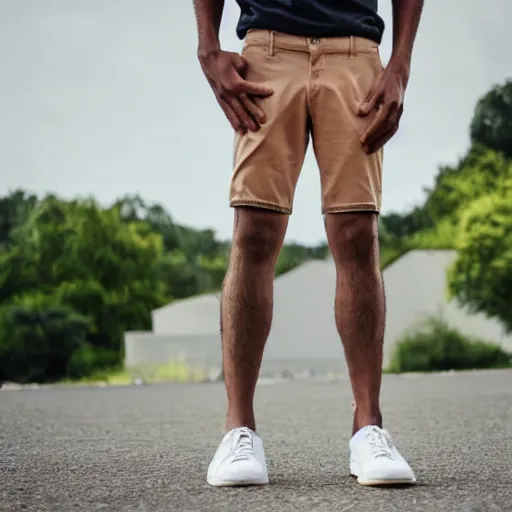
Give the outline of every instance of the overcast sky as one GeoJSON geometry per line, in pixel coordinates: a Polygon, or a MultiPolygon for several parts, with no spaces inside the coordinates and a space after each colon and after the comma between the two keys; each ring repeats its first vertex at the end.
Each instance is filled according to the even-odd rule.
{"type": "MultiPolygon", "coordinates": [[[[232,213],[227,201],[232,159],[232,132],[221,114],[196,60],[196,34],[191,0],[0,0],[0,195],[19,186],[40,193],[51,191],[66,197],[92,194],[105,204],[126,193],[140,194],[149,201],[162,203],[179,222],[197,227],[213,227],[223,239],[231,235],[232,213]]],[[[423,187],[431,185],[439,164],[455,162],[468,146],[468,126],[476,99],[492,85],[512,75],[510,52],[512,45],[512,2],[508,0],[427,0],[414,54],[412,72],[400,132],[388,146],[385,155],[383,212],[405,210],[424,198],[423,187]]],[[[303,168],[287,239],[313,244],[324,238],[317,166],[310,151],[303,168]]],[[[228,0],[222,30],[223,47],[237,51],[241,45],[234,32],[239,10],[233,0],[228,0]]],[[[391,0],[380,0],[380,11],[388,25],[382,50],[385,61],[391,52],[391,0]]]]}

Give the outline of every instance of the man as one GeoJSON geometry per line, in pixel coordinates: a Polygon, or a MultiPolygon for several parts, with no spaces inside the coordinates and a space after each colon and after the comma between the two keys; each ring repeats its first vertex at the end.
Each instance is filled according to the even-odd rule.
{"type": "Polygon", "coordinates": [[[206,479],[211,486],[260,485],[269,482],[262,440],[256,432],[253,399],[264,347],[271,326],[274,270],[292,208],[295,189],[310,136],[312,140],[320,172],[326,231],[337,272],[335,311],[336,324],[343,342],[355,400],[353,435],[350,441],[350,471],[362,485],[415,483],[415,475],[394,445],[388,432],[383,430],[379,399],[381,383],[385,306],[383,284],[379,267],[378,214],[381,202],[382,147],[397,131],[409,74],[412,50],[424,0],[393,0],[393,54],[385,70],[381,64],[378,47],[385,27],[377,12],[377,0],[237,0],[242,12],[236,33],[245,41],[242,55],[221,50],[218,35],[225,0],[194,0],[199,38],[198,57],[217,100],[236,133],[235,164],[230,193],[230,205],[236,209],[231,258],[224,285],[221,310],[221,325],[224,374],[228,400],[226,433],[210,465],[206,479]]]}

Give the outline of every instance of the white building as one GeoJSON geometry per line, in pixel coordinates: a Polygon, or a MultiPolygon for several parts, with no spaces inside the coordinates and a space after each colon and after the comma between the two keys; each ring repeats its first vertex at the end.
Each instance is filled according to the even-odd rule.
{"type": "MultiPolygon", "coordinates": [[[[335,268],[332,260],[308,262],[276,279],[274,290],[274,320],[264,356],[262,374],[308,371],[346,373],[346,367],[342,346],[335,327],[334,315],[335,268]]],[[[386,288],[387,312],[384,357],[384,365],[388,363],[396,340],[407,330],[413,327],[429,315],[442,315],[448,323],[466,334],[502,344],[512,351],[512,338],[505,336],[500,324],[481,315],[470,315],[454,303],[448,303],[446,299],[446,270],[456,256],[454,251],[416,251],[408,253],[385,269],[383,273],[386,288]]],[[[208,371],[221,366],[219,323],[220,294],[208,294],[175,302],[152,312],[153,332],[128,332],[125,336],[125,361],[127,368],[146,363],[164,363],[172,359],[183,358],[191,365],[208,371]]]]}

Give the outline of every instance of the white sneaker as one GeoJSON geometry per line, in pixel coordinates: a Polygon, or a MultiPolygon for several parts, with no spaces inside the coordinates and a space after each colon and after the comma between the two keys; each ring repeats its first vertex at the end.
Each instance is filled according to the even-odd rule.
{"type": "Polygon", "coordinates": [[[207,482],[213,486],[230,486],[263,485],[269,483],[268,475],[262,440],[255,432],[248,428],[242,427],[231,430],[226,434],[220,444],[208,469],[207,482]]]}
{"type": "Polygon", "coordinates": [[[354,435],[350,442],[350,470],[352,475],[356,476],[359,484],[368,486],[377,485],[410,484],[416,483],[416,478],[411,468],[398,451],[387,431],[372,425],[363,428],[354,435]]]}

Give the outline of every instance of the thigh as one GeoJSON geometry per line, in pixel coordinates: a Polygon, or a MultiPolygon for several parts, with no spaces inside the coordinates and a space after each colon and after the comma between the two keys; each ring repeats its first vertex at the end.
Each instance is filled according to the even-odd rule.
{"type": "Polygon", "coordinates": [[[308,55],[304,52],[292,51],[275,47],[271,49],[260,41],[254,43],[249,36],[242,54],[248,65],[245,78],[256,83],[263,83],[273,89],[273,95],[258,102],[267,117],[267,122],[256,132],[249,132],[244,135],[235,135],[234,169],[230,192],[230,206],[252,206],[270,209],[285,213],[291,213],[295,190],[307,147],[307,89],[308,55]]]}
{"type": "Polygon", "coordinates": [[[357,115],[358,107],[366,98],[375,80],[382,69],[377,43],[356,38],[355,51],[335,52],[324,55],[321,64],[321,69],[312,89],[311,100],[311,114],[313,122],[313,143],[320,170],[322,189],[322,204],[324,213],[331,213],[347,211],[379,211],[381,202],[382,162],[382,150],[370,155],[364,152],[359,138],[372,119],[372,115],[362,118],[357,115]]]}

